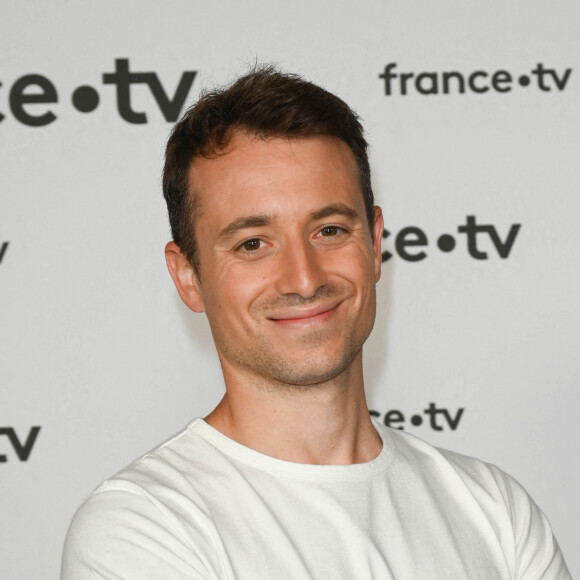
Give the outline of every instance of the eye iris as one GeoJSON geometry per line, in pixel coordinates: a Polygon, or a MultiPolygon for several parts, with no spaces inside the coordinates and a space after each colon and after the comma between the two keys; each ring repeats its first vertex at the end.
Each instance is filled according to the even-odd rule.
{"type": "Polygon", "coordinates": [[[335,226],[327,226],[323,228],[322,233],[325,236],[331,236],[336,235],[337,231],[337,227],[335,226]]]}
{"type": "Polygon", "coordinates": [[[254,251],[258,249],[259,249],[260,241],[256,239],[252,239],[245,242],[243,244],[244,249],[250,251],[254,251]]]}

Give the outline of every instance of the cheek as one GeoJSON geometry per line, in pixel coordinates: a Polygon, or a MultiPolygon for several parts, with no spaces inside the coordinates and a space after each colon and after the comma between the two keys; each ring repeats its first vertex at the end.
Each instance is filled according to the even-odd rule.
{"type": "Polygon", "coordinates": [[[350,280],[354,285],[365,287],[374,285],[375,281],[375,269],[374,256],[367,247],[362,246],[354,246],[340,256],[334,262],[335,271],[340,272],[345,278],[350,280]]]}
{"type": "Polygon", "coordinates": [[[265,274],[245,265],[236,264],[232,266],[223,265],[207,277],[203,286],[204,300],[207,315],[210,321],[214,314],[222,314],[227,313],[229,317],[225,321],[227,325],[235,318],[243,317],[245,313],[249,312],[253,303],[266,292],[269,278],[265,274]]]}
{"type": "Polygon", "coordinates": [[[373,257],[365,248],[364,251],[359,251],[348,256],[343,256],[341,273],[343,277],[352,285],[355,293],[355,302],[361,310],[361,316],[374,316],[376,300],[376,288],[375,265],[373,257]]]}

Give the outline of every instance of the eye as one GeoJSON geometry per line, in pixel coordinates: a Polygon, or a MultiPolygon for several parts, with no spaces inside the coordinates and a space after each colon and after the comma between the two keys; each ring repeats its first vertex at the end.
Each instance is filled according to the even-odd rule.
{"type": "Polygon", "coordinates": [[[239,246],[239,249],[246,252],[254,252],[260,249],[263,243],[260,239],[253,238],[245,241],[239,246]]]}
{"type": "Polygon", "coordinates": [[[336,236],[339,235],[345,231],[341,228],[337,226],[330,225],[323,227],[320,231],[320,235],[324,237],[336,236]]]}

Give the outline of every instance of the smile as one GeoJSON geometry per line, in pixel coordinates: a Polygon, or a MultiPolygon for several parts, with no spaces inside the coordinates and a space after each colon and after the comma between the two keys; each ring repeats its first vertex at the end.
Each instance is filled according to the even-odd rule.
{"type": "Polygon", "coordinates": [[[326,322],[335,314],[342,301],[337,304],[330,305],[321,305],[307,309],[293,310],[277,314],[267,319],[281,326],[299,328],[303,328],[320,324],[326,322]]]}

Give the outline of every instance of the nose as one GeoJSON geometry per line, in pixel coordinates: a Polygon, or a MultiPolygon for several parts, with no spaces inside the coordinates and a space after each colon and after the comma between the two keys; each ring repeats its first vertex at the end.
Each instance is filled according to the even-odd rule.
{"type": "Polygon", "coordinates": [[[327,275],[323,265],[323,253],[304,240],[290,242],[279,257],[278,264],[277,287],[278,292],[283,295],[294,294],[298,295],[305,299],[313,297],[319,289],[327,283],[327,275]]]}

